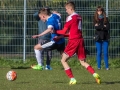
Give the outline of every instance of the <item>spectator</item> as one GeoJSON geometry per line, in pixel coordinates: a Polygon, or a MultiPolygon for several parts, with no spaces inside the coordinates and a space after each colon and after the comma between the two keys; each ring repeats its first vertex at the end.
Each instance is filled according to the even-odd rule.
{"type": "Polygon", "coordinates": [[[106,18],[106,14],[103,8],[104,7],[98,6],[95,12],[94,17],[94,23],[95,31],[95,35],[94,39],[95,37],[95,41],[97,52],[97,66],[100,71],[101,67],[101,63],[102,49],[103,49],[104,58],[105,66],[106,70],[109,70],[108,59],[108,50],[109,42],[108,41],[110,37],[109,33],[110,27],[110,26],[107,16],[106,18]]]}

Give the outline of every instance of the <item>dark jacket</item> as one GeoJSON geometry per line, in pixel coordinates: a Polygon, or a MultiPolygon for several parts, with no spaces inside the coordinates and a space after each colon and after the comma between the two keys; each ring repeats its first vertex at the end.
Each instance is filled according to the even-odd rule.
{"type": "Polygon", "coordinates": [[[99,19],[98,26],[96,26],[94,25],[96,30],[95,33],[95,34],[99,36],[99,40],[106,40],[110,39],[110,32],[109,34],[110,29],[110,25],[108,19],[107,20],[106,24],[105,22],[104,24],[104,19],[99,19]],[[104,26],[105,24],[106,26],[107,27],[104,26]]]}

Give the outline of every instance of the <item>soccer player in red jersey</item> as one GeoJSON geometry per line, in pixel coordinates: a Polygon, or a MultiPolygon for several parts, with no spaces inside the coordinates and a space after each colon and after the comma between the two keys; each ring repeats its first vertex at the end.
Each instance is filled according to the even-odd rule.
{"type": "Polygon", "coordinates": [[[68,42],[65,49],[63,54],[62,57],[61,62],[64,68],[67,75],[70,79],[70,80],[69,84],[72,85],[77,83],[76,79],[74,77],[71,69],[67,62],[69,58],[73,56],[76,52],[76,54],[82,66],[84,66],[88,71],[89,72],[91,73],[96,80],[96,81],[99,85],[101,81],[100,82],[100,77],[96,72],[95,74],[95,70],[87,63],[85,59],[86,59],[86,54],[84,44],[84,40],[82,36],[82,27],[81,29],[82,25],[81,27],[82,21],[82,17],[75,12],[75,6],[74,2],[67,2],[65,5],[66,12],[67,12],[69,16],[67,17],[66,22],[63,29],[61,30],[59,30],[55,33],[65,35],[65,37],[68,33],[69,37],[68,42]]]}

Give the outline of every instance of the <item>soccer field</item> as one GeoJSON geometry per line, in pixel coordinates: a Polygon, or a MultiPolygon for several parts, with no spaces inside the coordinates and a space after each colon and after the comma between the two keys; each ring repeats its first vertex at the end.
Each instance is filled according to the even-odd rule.
{"type": "Polygon", "coordinates": [[[77,67],[75,67],[72,69],[75,77],[77,80],[77,84],[75,85],[70,86],[68,83],[69,81],[68,77],[66,76],[63,70],[63,68],[59,67],[53,67],[53,70],[49,71],[44,70],[42,71],[38,71],[30,69],[16,69],[4,68],[0,68],[0,90],[119,90],[120,88],[120,68],[112,69],[111,67],[111,70],[107,71],[103,69],[101,70],[96,70],[96,72],[100,74],[102,83],[99,86],[95,81],[95,80],[92,75],[89,74],[85,69],[77,67]],[[6,74],[9,70],[13,70],[17,72],[17,79],[14,81],[8,81],[6,78],[6,74]]]}

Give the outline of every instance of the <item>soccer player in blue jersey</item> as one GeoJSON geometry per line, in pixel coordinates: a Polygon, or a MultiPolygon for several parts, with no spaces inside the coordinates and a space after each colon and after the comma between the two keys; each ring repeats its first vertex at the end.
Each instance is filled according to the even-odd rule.
{"type": "MultiPolygon", "coordinates": [[[[45,70],[52,70],[51,65],[50,67],[52,55],[52,52],[53,51],[44,49],[40,51],[38,50],[37,49],[38,55],[35,56],[38,56],[39,54],[40,53],[41,53],[40,56],[35,58],[37,58],[37,63],[41,66],[42,65],[43,66],[44,65],[43,61],[45,58],[46,56],[46,63],[45,70]]],[[[45,21],[44,23],[40,18],[38,12],[38,11],[34,13],[33,16],[38,22],[38,33],[42,33],[43,31],[47,29],[47,25],[45,21]]],[[[49,33],[47,34],[42,36],[38,38],[38,44],[42,44],[42,43],[50,41],[51,34],[49,33]]],[[[43,7],[46,9],[51,10],[50,8],[46,6],[47,7],[43,7]]],[[[35,50],[37,45],[37,43],[34,47],[35,50]]]]}
{"type": "MultiPolygon", "coordinates": [[[[44,8],[42,8],[39,12],[39,16],[41,19],[41,20],[45,22],[46,20],[47,24],[47,29],[43,32],[37,35],[33,35],[32,38],[35,38],[40,37],[48,33],[51,33],[51,41],[43,43],[44,44],[38,44],[34,50],[36,55],[36,60],[38,56],[39,57],[41,53],[37,52],[40,50],[45,49],[51,50],[58,49],[56,50],[60,52],[60,54],[62,54],[65,48],[65,42],[64,37],[63,35],[59,35],[53,32],[56,32],[56,30],[60,30],[61,28],[61,21],[60,23],[61,19],[60,15],[56,14],[53,14],[48,10],[44,8]]],[[[39,70],[43,68],[41,65],[35,65],[33,66],[30,67],[37,70],[39,69],[39,70]]]]}

